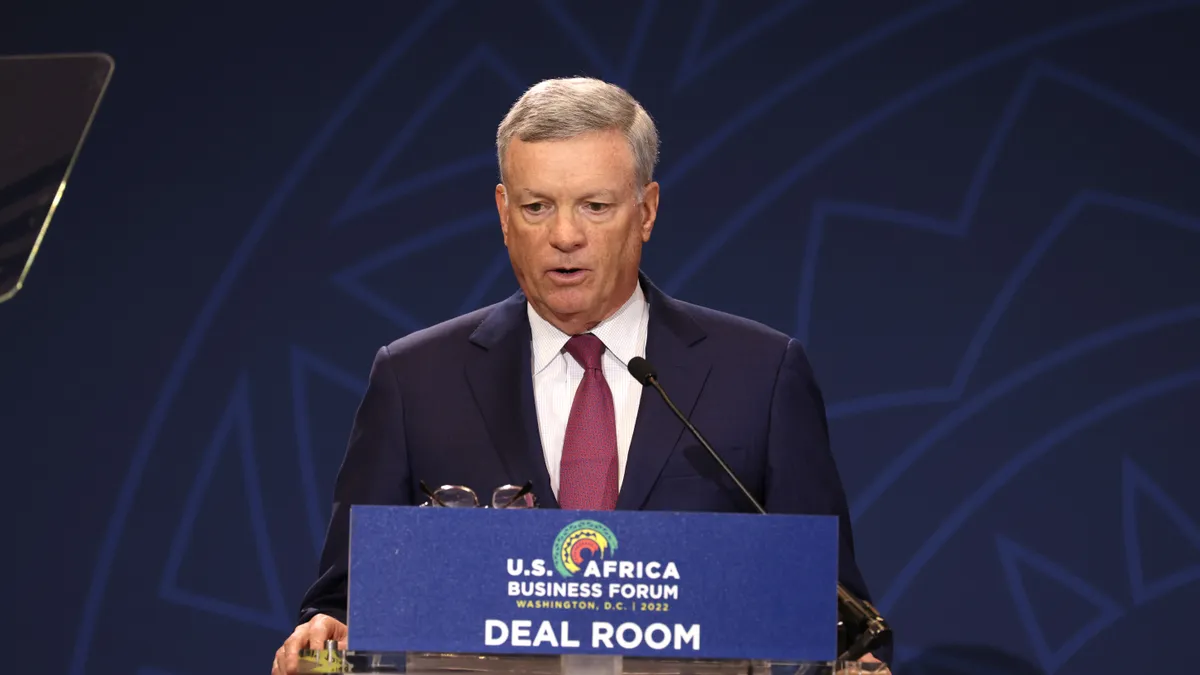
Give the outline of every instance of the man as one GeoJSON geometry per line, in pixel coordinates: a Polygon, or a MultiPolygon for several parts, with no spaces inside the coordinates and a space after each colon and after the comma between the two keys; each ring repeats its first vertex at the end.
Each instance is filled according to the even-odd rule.
{"type": "Polygon", "coordinates": [[[378,350],[337,481],[333,514],[320,562],[321,574],[303,599],[299,625],[277,654],[276,671],[293,671],[297,648],[321,648],[327,638],[345,643],[348,521],[351,504],[414,504],[424,500],[418,483],[466,485],[485,497],[498,485],[532,483],[543,508],[749,511],[750,506],[657,395],[630,377],[625,365],[636,355],[648,358],[679,408],[700,422],[709,441],[770,512],[839,515],[841,519],[840,581],[852,592],[867,598],[867,589],[856,566],[846,502],[829,446],[823,402],[800,343],[758,323],[681,302],[664,295],[639,271],[643,244],[651,239],[660,192],[653,178],[659,138],[651,118],[625,90],[593,79],[547,80],[531,88],[514,104],[497,131],[497,149],[501,183],[495,187],[495,205],[520,292],[505,301],[406,336],[378,350]]]}

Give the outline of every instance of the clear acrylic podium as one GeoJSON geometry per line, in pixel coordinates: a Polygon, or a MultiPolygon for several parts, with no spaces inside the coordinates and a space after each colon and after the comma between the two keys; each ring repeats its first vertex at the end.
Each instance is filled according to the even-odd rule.
{"type": "Polygon", "coordinates": [[[886,665],[880,663],[844,662],[788,662],[749,660],[695,660],[599,655],[505,655],[365,652],[332,650],[302,651],[299,673],[406,673],[410,675],[430,675],[448,673],[466,673],[520,675],[833,675],[858,675],[891,673],[886,665]]]}

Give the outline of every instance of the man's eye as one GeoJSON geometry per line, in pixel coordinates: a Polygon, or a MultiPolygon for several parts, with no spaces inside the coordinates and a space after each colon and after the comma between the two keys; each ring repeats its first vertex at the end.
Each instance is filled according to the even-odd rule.
{"type": "Polygon", "coordinates": [[[594,213],[601,213],[605,211],[609,206],[609,205],[605,203],[592,202],[587,204],[588,210],[594,213]]]}
{"type": "Polygon", "coordinates": [[[527,211],[534,214],[541,212],[544,208],[544,204],[537,203],[523,205],[523,208],[527,211]]]}

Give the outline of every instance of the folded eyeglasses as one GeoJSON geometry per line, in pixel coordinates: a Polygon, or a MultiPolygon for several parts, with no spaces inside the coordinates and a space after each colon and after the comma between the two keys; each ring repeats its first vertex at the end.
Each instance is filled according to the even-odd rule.
{"type": "MultiPolygon", "coordinates": [[[[419,484],[421,490],[428,499],[419,506],[455,508],[480,508],[481,504],[475,491],[464,485],[443,485],[432,491],[422,479],[419,484]]],[[[532,491],[532,480],[521,486],[511,484],[501,486],[494,489],[491,497],[490,508],[503,509],[521,509],[536,508],[536,498],[532,491]]],[[[483,508],[489,508],[489,505],[482,505],[483,508]]]]}

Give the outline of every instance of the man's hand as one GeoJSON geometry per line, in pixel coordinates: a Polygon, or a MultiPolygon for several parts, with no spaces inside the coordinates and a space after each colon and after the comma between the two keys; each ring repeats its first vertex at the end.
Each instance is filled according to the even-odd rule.
{"type": "Polygon", "coordinates": [[[858,675],[864,673],[870,673],[873,675],[890,675],[890,668],[884,664],[871,654],[867,654],[856,661],[842,664],[841,668],[837,671],[838,675],[858,675]],[[880,666],[868,668],[857,664],[868,664],[880,664],[880,666]]]}
{"type": "MultiPolygon", "coordinates": [[[[868,672],[880,675],[886,675],[891,673],[890,669],[875,657],[871,654],[868,653],[856,661],[859,663],[864,663],[881,664],[883,668],[868,670],[870,671],[865,670],[862,672],[868,672]]],[[[856,668],[854,672],[858,672],[856,668]]]]}
{"type": "Polygon", "coordinates": [[[299,668],[299,652],[303,649],[319,650],[324,648],[325,641],[330,639],[337,640],[339,650],[346,650],[348,631],[347,626],[331,616],[318,614],[304,624],[299,625],[276,652],[272,669],[272,675],[295,675],[299,668]]]}

